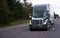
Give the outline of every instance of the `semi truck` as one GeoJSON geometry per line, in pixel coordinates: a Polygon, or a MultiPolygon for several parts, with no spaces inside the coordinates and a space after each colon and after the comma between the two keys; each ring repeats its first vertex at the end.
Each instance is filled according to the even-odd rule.
{"type": "Polygon", "coordinates": [[[49,4],[42,4],[40,5],[34,5],[33,7],[33,11],[32,16],[30,16],[29,28],[30,30],[31,31],[35,29],[41,29],[48,30],[48,28],[52,26],[54,23],[54,11],[53,6],[52,6],[49,4]],[[49,25],[50,24],[52,25],[49,25]]]}

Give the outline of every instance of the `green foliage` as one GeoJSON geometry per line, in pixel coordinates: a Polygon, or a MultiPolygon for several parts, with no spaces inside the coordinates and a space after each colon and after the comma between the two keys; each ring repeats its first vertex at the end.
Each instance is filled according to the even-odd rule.
{"type": "Polygon", "coordinates": [[[6,0],[0,0],[0,24],[8,24],[9,22],[8,14],[9,15],[10,14],[7,4],[6,0]]]}
{"type": "Polygon", "coordinates": [[[9,0],[8,3],[9,6],[11,11],[12,11],[14,16],[15,16],[15,19],[22,19],[24,16],[23,8],[21,3],[20,2],[19,0],[18,2],[11,0],[9,0]]]}
{"type": "Polygon", "coordinates": [[[25,4],[20,3],[20,1],[15,2],[17,1],[15,0],[0,0],[0,24],[8,24],[13,21],[20,19],[25,19],[29,18],[29,13],[33,12],[32,11],[32,8],[30,3],[29,6],[27,2],[26,6],[27,5],[26,7],[28,8],[24,8],[23,5],[25,4]]]}

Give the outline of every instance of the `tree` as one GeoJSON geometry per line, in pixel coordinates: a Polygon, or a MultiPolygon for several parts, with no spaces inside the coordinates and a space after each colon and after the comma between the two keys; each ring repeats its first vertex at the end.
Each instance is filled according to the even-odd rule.
{"type": "Polygon", "coordinates": [[[22,18],[21,14],[22,14],[22,8],[23,8],[21,3],[18,1],[17,3],[16,0],[0,0],[0,24],[7,24],[12,21],[16,20],[14,19],[21,19],[22,18]],[[21,17],[21,18],[20,18],[20,17],[21,17]]]}
{"type": "Polygon", "coordinates": [[[11,11],[12,11],[15,18],[16,19],[22,19],[23,17],[23,13],[22,8],[23,10],[22,3],[21,5],[20,1],[15,2],[17,1],[16,0],[12,1],[14,0],[10,0],[9,2],[8,0],[8,4],[10,7],[11,11]]]}
{"type": "Polygon", "coordinates": [[[24,2],[25,4],[27,0],[23,0],[24,2]]]}
{"type": "Polygon", "coordinates": [[[11,10],[10,12],[7,2],[7,0],[0,0],[0,24],[5,24],[9,23],[9,15],[11,14],[11,10]]]}
{"type": "Polygon", "coordinates": [[[20,19],[24,19],[28,18],[29,14],[30,12],[31,14],[32,4],[32,3],[25,2],[27,1],[25,0],[24,1],[25,3],[24,4],[20,3],[20,1],[15,2],[17,1],[15,0],[0,0],[0,24],[7,24],[11,22],[12,21],[20,19]]]}
{"type": "Polygon", "coordinates": [[[28,19],[29,17],[29,13],[33,12],[32,11],[32,3],[27,2],[27,0],[22,0],[24,1],[23,6],[23,7],[25,14],[25,19],[28,19]]]}

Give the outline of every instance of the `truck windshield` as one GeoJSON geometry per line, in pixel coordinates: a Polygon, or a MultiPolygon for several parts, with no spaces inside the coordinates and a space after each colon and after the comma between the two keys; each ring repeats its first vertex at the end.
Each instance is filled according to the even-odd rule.
{"type": "Polygon", "coordinates": [[[36,18],[43,18],[44,14],[44,11],[34,11],[32,16],[36,18]]]}

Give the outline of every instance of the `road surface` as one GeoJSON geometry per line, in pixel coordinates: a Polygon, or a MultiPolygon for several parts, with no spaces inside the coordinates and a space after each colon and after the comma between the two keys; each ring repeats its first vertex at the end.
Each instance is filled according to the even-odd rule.
{"type": "Polygon", "coordinates": [[[60,38],[60,17],[59,19],[55,19],[55,27],[54,27],[51,29],[47,31],[29,31],[29,29],[28,24],[24,24],[15,26],[6,27],[4,28],[0,28],[0,38],[60,38]]]}

